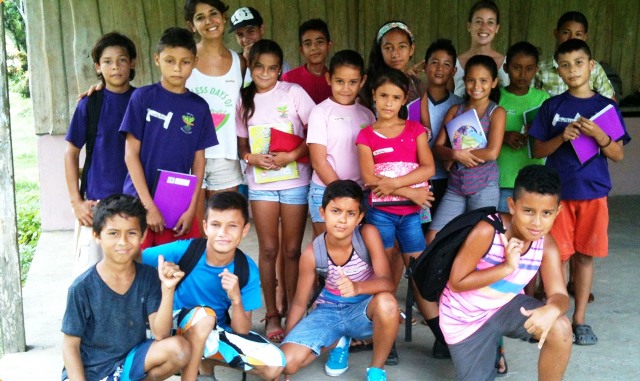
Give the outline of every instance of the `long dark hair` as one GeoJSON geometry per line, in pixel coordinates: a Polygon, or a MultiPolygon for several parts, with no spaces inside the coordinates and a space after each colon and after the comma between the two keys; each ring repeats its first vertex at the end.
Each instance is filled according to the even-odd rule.
{"type": "MultiPolygon", "coordinates": [[[[475,55],[468,60],[465,66],[465,79],[471,68],[475,66],[479,66],[483,67],[489,71],[491,75],[492,80],[495,80],[498,76],[498,70],[497,65],[492,57],[485,55],[475,55]]],[[[500,97],[500,93],[499,86],[495,86],[497,87],[492,88],[489,95],[489,99],[495,103],[499,103],[500,97]]],[[[469,97],[465,90],[465,99],[469,99],[469,97]]]]}
{"type": "MultiPolygon", "coordinates": [[[[249,58],[248,67],[251,72],[261,54],[270,54],[274,55],[278,58],[280,67],[282,67],[283,57],[283,52],[279,45],[274,41],[266,39],[262,39],[254,43],[249,53],[249,58]]],[[[255,111],[255,104],[254,99],[257,89],[253,81],[248,86],[240,90],[240,94],[242,103],[242,119],[244,124],[248,126],[248,121],[253,115],[255,111]]]]}
{"type": "Polygon", "coordinates": [[[367,79],[360,93],[360,100],[363,105],[373,110],[372,92],[373,88],[372,83],[373,79],[377,77],[381,72],[391,69],[384,61],[381,45],[383,36],[392,30],[399,30],[405,33],[410,44],[414,46],[414,37],[408,26],[403,21],[388,21],[381,26],[374,37],[368,60],[367,75],[367,79]]]}
{"type": "MultiPolygon", "coordinates": [[[[379,87],[387,83],[390,83],[398,87],[402,90],[405,97],[408,95],[410,84],[409,78],[400,70],[392,68],[388,68],[377,73],[376,77],[370,81],[371,92],[375,91],[379,87]]],[[[407,119],[408,115],[406,104],[403,104],[399,111],[398,116],[402,119],[407,119]]],[[[372,99],[372,94],[369,95],[372,99]]]]}

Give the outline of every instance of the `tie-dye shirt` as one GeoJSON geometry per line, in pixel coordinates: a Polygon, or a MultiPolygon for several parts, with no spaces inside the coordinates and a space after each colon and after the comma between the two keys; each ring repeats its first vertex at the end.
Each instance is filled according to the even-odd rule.
{"type": "MultiPolygon", "coordinates": [[[[518,268],[506,277],[490,285],[474,290],[462,292],[453,292],[450,288],[448,283],[441,296],[439,308],[440,314],[440,326],[448,344],[455,344],[469,337],[476,331],[500,309],[517,295],[523,293],[524,288],[538,271],[543,255],[544,238],[532,242],[530,248],[521,256],[518,268]]],[[[476,267],[478,271],[498,265],[505,262],[504,246],[501,241],[500,234],[496,230],[491,247],[481,259],[476,267]]]]}

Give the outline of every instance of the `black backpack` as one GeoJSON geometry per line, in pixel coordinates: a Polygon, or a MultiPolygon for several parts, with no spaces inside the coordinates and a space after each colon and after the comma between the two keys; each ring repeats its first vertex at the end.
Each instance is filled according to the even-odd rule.
{"type": "Polygon", "coordinates": [[[82,171],[80,185],[80,193],[84,198],[86,192],[88,172],[92,162],[92,154],[96,139],[98,122],[100,118],[101,109],[103,101],[103,91],[95,91],[87,98],[86,113],[86,129],[85,160],[82,171]]]}
{"type": "Polygon", "coordinates": [[[429,246],[418,258],[410,260],[410,265],[407,271],[408,275],[412,276],[421,295],[428,301],[438,301],[440,295],[444,289],[449,278],[453,262],[460,248],[473,228],[481,221],[485,221],[491,224],[499,233],[504,233],[505,229],[495,207],[483,207],[462,214],[454,218],[437,233],[435,239],[429,246]]]}
{"type": "MultiPolygon", "coordinates": [[[[185,253],[179,261],[178,265],[185,274],[176,286],[176,290],[193,270],[200,259],[206,252],[207,238],[196,238],[191,241],[185,253]]],[[[249,275],[249,264],[246,256],[240,249],[236,248],[234,259],[234,273],[238,278],[240,290],[248,283],[249,275]]]]}

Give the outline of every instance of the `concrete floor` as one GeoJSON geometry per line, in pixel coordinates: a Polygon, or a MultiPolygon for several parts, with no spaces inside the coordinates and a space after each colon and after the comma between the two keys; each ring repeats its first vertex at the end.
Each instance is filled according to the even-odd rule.
{"type": "MultiPolygon", "coordinates": [[[[640,196],[627,197],[621,196],[610,199],[610,254],[608,258],[596,261],[596,273],[593,289],[596,299],[588,308],[587,320],[599,338],[599,344],[589,347],[574,346],[565,380],[640,380],[640,338],[634,335],[640,334],[640,306],[637,295],[640,284],[637,274],[640,266],[640,231],[638,224],[640,213],[640,196]]],[[[62,364],[60,327],[66,299],[66,289],[72,280],[71,275],[74,260],[72,252],[72,232],[43,232],[23,293],[26,334],[28,352],[6,355],[0,359],[0,381],[36,381],[59,380],[62,364]]],[[[414,327],[413,341],[405,344],[403,330],[398,335],[399,366],[387,367],[388,380],[453,380],[455,376],[450,360],[433,360],[429,354],[434,338],[425,326],[419,324],[414,327]]],[[[516,340],[506,339],[506,352],[509,368],[509,380],[531,380],[536,378],[537,346],[516,340]]],[[[364,380],[370,352],[351,354],[350,369],[339,379],[344,380],[364,380]]],[[[297,375],[293,380],[329,380],[323,369],[325,358],[322,357],[297,375]]],[[[257,238],[253,230],[242,244],[242,249],[257,259],[257,238]]],[[[240,373],[218,367],[216,373],[219,380],[241,380],[240,373]]],[[[254,315],[254,325],[259,333],[265,328],[258,322],[264,311],[259,309],[254,315]]],[[[308,225],[305,242],[309,242],[311,229],[308,225]]],[[[400,289],[398,296],[405,296],[405,289],[400,289]]]]}

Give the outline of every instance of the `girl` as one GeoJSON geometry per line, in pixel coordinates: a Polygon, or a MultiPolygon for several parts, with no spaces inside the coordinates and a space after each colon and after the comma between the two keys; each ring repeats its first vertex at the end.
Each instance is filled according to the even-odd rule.
{"type": "Polygon", "coordinates": [[[330,98],[315,106],[309,117],[309,126],[307,139],[313,170],[308,199],[315,237],[325,231],[325,222],[322,218],[319,211],[326,185],[338,179],[344,180],[348,179],[356,181],[361,187],[363,186],[358,163],[358,155],[355,145],[356,138],[362,126],[371,125],[375,120],[373,113],[365,107],[355,102],[358,93],[362,86],[364,78],[364,62],[360,54],[352,50],[343,50],[335,54],[330,61],[329,70],[326,76],[330,86],[332,94],[330,98]]]}
{"type": "MultiPolygon", "coordinates": [[[[309,114],[315,104],[300,85],[278,81],[282,69],[283,55],[281,48],[273,41],[264,39],[256,42],[250,50],[249,61],[252,83],[240,92],[241,98],[236,117],[239,153],[247,165],[246,173],[253,216],[259,243],[259,265],[261,282],[266,306],[265,327],[267,337],[272,341],[281,342],[284,332],[281,323],[281,316],[276,307],[276,259],[280,247],[284,256],[286,296],[289,301],[294,295],[298,272],[298,265],[307,214],[307,197],[311,172],[308,164],[298,161],[309,153],[304,141],[309,114]],[[288,128],[301,139],[301,143],[288,152],[251,153],[249,142],[250,128],[253,126],[288,128]],[[271,178],[272,182],[265,182],[261,179],[283,174],[287,179],[271,178]],[[274,172],[286,167],[291,170],[274,172]],[[282,234],[282,243],[279,237],[280,226],[282,234]],[[297,174],[292,170],[293,166],[297,166],[297,174]],[[255,175],[256,171],[261,175],[258,179],[255,175]]],[[[275,140],[269,143],[274,146],[275,140]]]]}
{"type": "Polygon", "coordinates": [[[236,105],[246,65],[245,59],[227,48],[224,43],[224,36],[227,6],[219,0],[187,0],[184,7],[184,14],[188,27],[198,36],[197,51],[198,60],[194,69],[187,81],[188,88],[205,99],[209,105],[215,126],[219,144],[205,150],[206,166],[203,186],[206,190],[207,199],[214,193],[230,190],[236,191],[243,180],[237,153],[237,138],[235,128],[235,119],[236,105]]]}
{"type": "MultiPolygon", "coordinates": [[[[373,111],[376,111],[372,101],[372,82],[380,72],[385,71],[391,68],[399,70],[404,73],[409,82],[409,89],[407,94],[406,103],[408,104],[422,97],[426,89],[424,85],[419,78],[408,73],[408,64],[415,51],[415,41],[413,33],[407,25],[400,21],[390,21],[381,26],[378,31],[375,38],[370,52],[368,65],[367,80],[360,94],[361,103],[368,107],[373,111]]],[[[421,124],[428,126],[428,122],[421,124]]],[[[401,115],[405,117],[408,115],[401,115]]]]}
{"type": "Polygon", "coordinates": [[[452,106],[444,117],[443,126],[456,117],[471,109],[475,109],[487,140],[487,147],[480,149],[472,149],[455,150],[449,147],[446,128],[440,130],[433,147],[434,154],[440,159],[448,163],[450,170],[448,186],[444,196],[431,224],[428,236],[428,242],[432,241],[436,233],[454,217],[466,211],[486,206],[497,206],[499,197],[497,157],[500,151],[504,135],[506,114],[503,108],[498,106],[499,97],[497,67],[492,57],[479,55],[469,59],[465,68],[465,83],[467,98],[464,104],[452,106]]]}
{"type": "MultiPolygon", "coordinates": [[[[432,242],[437,232],[456,216],[470,210],[486,206],[497,206],[499,198],[498,171],[496,160],[501,148],[505,130],[506,116],[505,110],[497,105],[500,93],[498,89],[498,69],[492,57],[481,55],[471,57],[466,63],[464,80],[467,95],[465,104],[452,106],[444,117],[443,126],[457,116],[473,108],[477,113],[487,140],[487,147],[480,149],[453,150],[447,146],[448,138],[446,129],[442,128],[439,132],[433,147],[434,154],[445,163],[449,162],[450,173],[447,188],[427,233],[427,243],[432,242]]],[[[507,366],[501,342],[497,345],[497,358],[496,365],[499,374],[507,374],[507,366]]],[[[432,321],[437,321],[437,317],[430,316],[432,321]]]]}
{"type": "Polygon", "coordinates": [[[476,55],[486,55],[491,57],[495,62],[498,68],[498,73],[499,83],[501,87],[507,86],[509,82],[508,74],[503,69],[505,56],[492,48],[492,43],[500,28],[499,19],[500,13],[498,8],[494,1],[490,0],[481,0],[473,5],[469,13],[467,26],[471,39],[471,46],[467,51],[459,55],[455,65],[457,70],[454,76],[454,93],[460,97],[465,95],[466,88],[464,78],[466,64],[469,59],[476,55]]]}
{"type": "MultiPolygon", "coordinates": [[[[410,85],[409,78],[401,71],[394,69],[388,69],[379,74],[372,82],[372,99],[375,103],[378,120],[360,132],[356,141],[362,178],[371,191],[369,199],[370,208],[366,216],[367,222],[376,226],[380,232],[387,255],[393,264],[394,243],[397,239],[406,266],[409,256],[417,257],[425,248],[425,243],[420,224],[420,210],[430,208],[431,193],[427,187],[413,188],[409,186],[427,181],[435,172],[434,162],[428,144],[427,132],[419,122],[403,120],[399,115],[407,101],[410,85]],[[414,203],[409,205],[378,206],[373,203],[373,199],[392,195],[405,197],[414,203]],[[399,172],[389,177],[383,176],[378,169],[384,165],[399,167],[416,167],[411,172],[399,172]]],[[[400,274],[394,273],[395,286],[400,281],[400,274]]],[[[390,356],[396,358],[390,361],[398,362],[393,350],[390,356]]],[[[421,300],[418,292],[415,300],[421,300]]],[[[427,314],[418,303],[422,313],[427,314]]]]}

